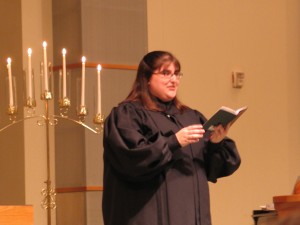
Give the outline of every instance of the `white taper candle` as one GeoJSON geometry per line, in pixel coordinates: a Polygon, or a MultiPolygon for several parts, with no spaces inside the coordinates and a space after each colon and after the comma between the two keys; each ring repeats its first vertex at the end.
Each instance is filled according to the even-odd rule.
{"type": "Polygon", "coordinates": [[[28,80],[27,83],[28,81],[28,97],[31,98],[33,97],[32,82],[32,68],[31,61],[32,49],[30,48],[28,48],[28,72],[27,76],[28,80]]]}
{"type": "Polygon", "coordinates": [[[45,40],[43,43],[43,56],[44,60],[43,64],[44,66],[44,85],[45,91],[49,91],[48,78],[48,73],[47,58],[47,43],[45,40]]]}
{"type": "Polygon", "coordinates": [[[63,89],[63,96],[62,96],[63,98],[67,97],[66,82],[67,84],[66,73],[66,50],[64,47],[62,51],[63,61],[63,77],[62,81],[63,89]]]}
{"type": "Polygon", "coordinates": [[[85,67],[86,57],[83,56],[82,59],[82,81],[81,85],[82,83],[81,88],[81,106],[85,106],[85,67]]]}
{"type": "Polygon", "coordinates": [[[8,58],[7,61],[8,77],[9,93],[9,106],[14,106],[13,91],[12,79],[11,66],[11,58],[8,58]]]}
{"type": "Polygon", "coordinates": [[[97,101],[98,99],[97,106],[97,114],[101,114],[101,80],[100,73],[102,68],[100,64],[98,64],[97,69],[97,101]]]}

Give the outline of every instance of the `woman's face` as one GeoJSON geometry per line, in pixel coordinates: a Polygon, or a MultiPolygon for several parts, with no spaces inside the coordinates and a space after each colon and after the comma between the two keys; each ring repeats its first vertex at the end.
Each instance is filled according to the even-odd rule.
{"type": "Polygon", "coordinates": [[[180,81],[179,80],[180,77],[174,74],[175,72],[175,66],[172,62],[170,64],[162,66],[163,67],[155,71],[154,72],[151,77],[148,84],[149,86],[149,90],[152,95],[158,98],[162,101],[166,102],[170,101],[176,97],[178,86],[180,81]]]}

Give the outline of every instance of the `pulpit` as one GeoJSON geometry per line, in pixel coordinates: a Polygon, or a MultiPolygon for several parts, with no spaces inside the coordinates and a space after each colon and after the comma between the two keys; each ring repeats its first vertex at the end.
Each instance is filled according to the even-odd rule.
{"type": "Polygon", "coordinates": [[[254,220],[255,225],[273,225],[275,224],[280,225],[295,224],[299,225],[300,215],[300,180],[299,178],[295,185],[294,189],[293,194],[289,195],[274,196],[273,199],[274,207],[273,209],[259,210],[254,210],[252,216],[254,220]],[[296,223],[293,222],[296,221],[296,223]]]}
{"type": "Polygon", "coordinates": [[[300,194],[291,194],[293,195],[275,196],[273,198],[274,205],[279,217],[285,216],[296,213],[298,212],[300,215],[300,194]]]}
{"type": "Polygon", "coordinates": [[[33,206],[10,206],[6,205],[8,206],[0,206],[0,225],[33,225],[33,206]]]}
{"type": "Polygon", "coordinates": [[[287,215],[300,213],[300,180],[299,178],[295,185],[294,190],[292,195],[274,196],[273,199],[274,205],[279,217],[285,216],[287,215]]]}

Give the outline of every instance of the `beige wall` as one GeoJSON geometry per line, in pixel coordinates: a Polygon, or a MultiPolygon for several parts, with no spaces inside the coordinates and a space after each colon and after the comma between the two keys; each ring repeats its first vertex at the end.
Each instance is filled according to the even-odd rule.
{"type": "Polygon", "coordinates": [[[171,51],[178,56],[182,63],[184,76],[181,83],[180,96],[185,103],[201,111],[208,117],[222,105],[236,108],[241,106],[248,105],[249,109],[246,113],[231,129],[229,136],[235,139],[242,157],[242,164],[239,170],[231,177],[220,179],[217,184],[210,185],[211,192],[213,223],[220,225],[243,224],[253,224],[251,213],[261,205],[272,203],[272,196],[291,194],[294,183],[300,173],[299,158],[300,160],[299,120],[300,108],[299,100],[300,92],[300,61],[299,31],[300,23],[300,2],[295,0],[263,0],[240,1],[234,0],[218,1],[148,0],[148,38],[149,50],[163,49],[171,51]],[[231,84],[231,73],[234,69],[245,72],[245,82],[243,89],[232,89],[231,84]]]}

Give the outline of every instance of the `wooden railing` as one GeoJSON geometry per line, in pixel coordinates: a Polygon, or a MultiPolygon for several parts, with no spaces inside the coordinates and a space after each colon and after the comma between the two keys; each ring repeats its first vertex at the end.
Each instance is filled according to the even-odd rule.
{"type": "Polygon", "coordinates": [[[70,187],[56,188],[56,192],[59,193],[63,193],[80,192],[97,191],[103,191],[103,187],[101,186],[82,186],[80,187],[70,187]]]}
{"type": "MultiPolygon", "coordinates": [[[[105,64],[101,64],[102,68],[107,69],[111,69],[128,70],[137,70],[138,67],[135,65],[116,64],[109,64],[103,63],[105,64]]],[[[66,65],[67,69],[75,69],[83,67],[81,63],[75,63],[73,64],[68,64],[67,67],[66,65]]],[[[97,68],[97,66],[99,63],[90,62],[86,62],[85,65],[88,68],[97,68]]],[[[53,71],[58,71],[56,70],[62,69],[62,66],[60,64],[59,66],[55,66],[53,67],[53,71]]]]}

